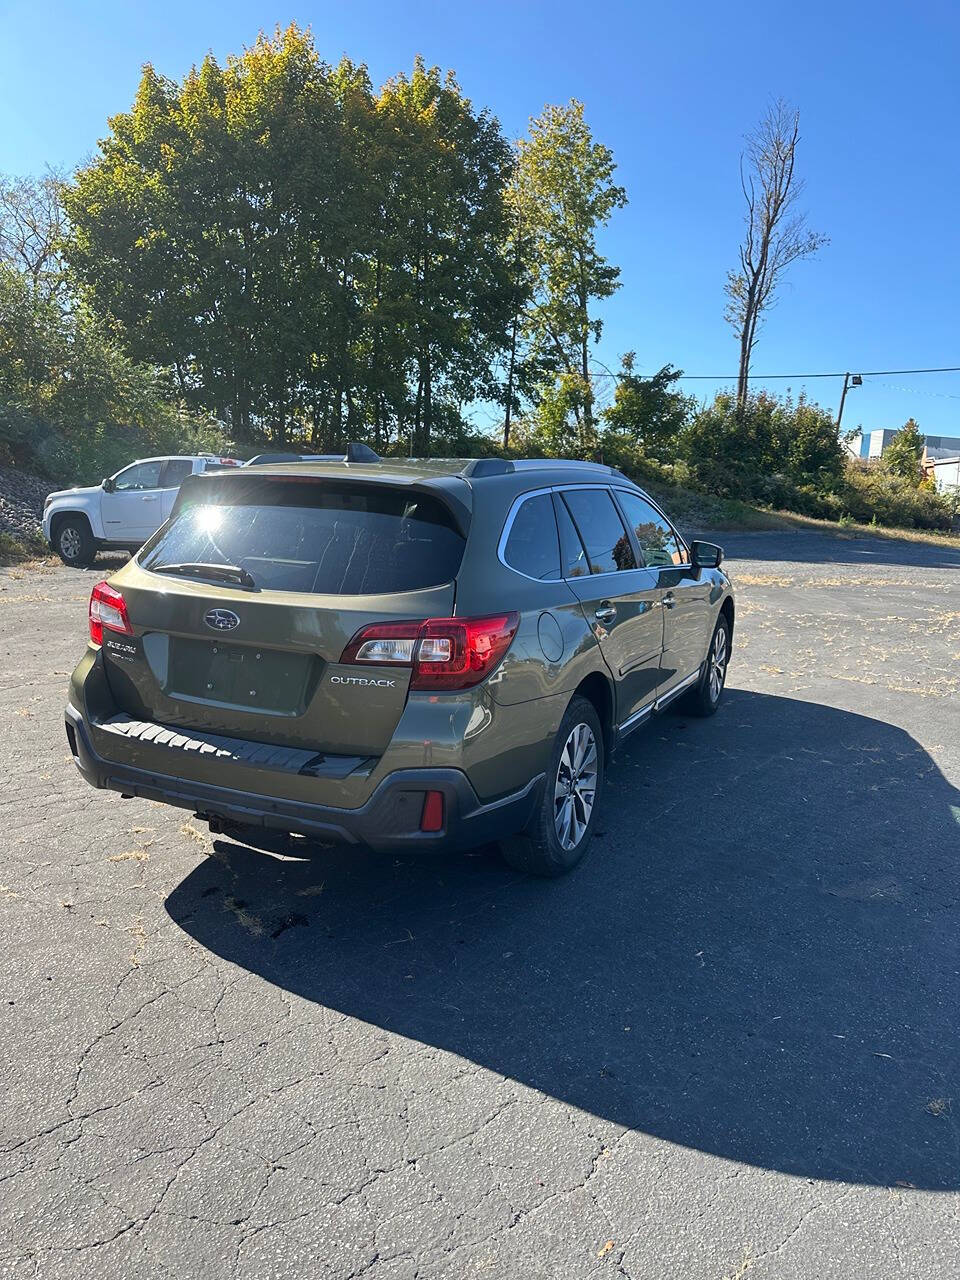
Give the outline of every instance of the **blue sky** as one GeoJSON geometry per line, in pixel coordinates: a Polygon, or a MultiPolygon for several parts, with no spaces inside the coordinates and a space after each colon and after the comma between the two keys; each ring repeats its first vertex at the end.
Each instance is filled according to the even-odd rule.
{"type": "MultiPolygon", "coordinates": [[[[736,369],[736,344],[722,317],[724,272],[734,262],[743,213],[736,168],[743,137],[773,96],[785,96],[802,110],[800,160],[810,224],[832,238],[817,260],[797,265],[766,325],[753,364],[758,374],[960,365],[960,8],[945,2],[764,5],[731,3],[661,4],[582,3],[349,0],[345,3],[168,1],[160,5],[68,0],[0,2],[0,171],[32,174],[49,164],[71,168],[92,152],[110,114],[130,106],[142,61],[177,79],[210,48],[220,59],[254,40],[258,30],[294,19],[312,28],[320,54],[332,62],[344,53],[367,64],[376,83],[411,65],[415,53],[455,71],[469,97],[494,111],[509,136],[519,136],[544,103],[582,98],[596,136],[613,148],[630,201],[603,235],[603,248],[622,269],[622,289],[601,309],[606,328],[597,358],[615,368],[620,352],[633,348],[643,371],[671,362],[692,374],[726,374],[736,369]]],[[[843,426],[898,426],[912,414],[928,432],[960,435],[960,375],[876,378],[849,395],[843,426]]],[[[807,383],[810,396],[835,409],[841,385],[838,380],[807,383]]],[[[707,395],[713,384],[690,381],[686,388],[707,395]]]]}

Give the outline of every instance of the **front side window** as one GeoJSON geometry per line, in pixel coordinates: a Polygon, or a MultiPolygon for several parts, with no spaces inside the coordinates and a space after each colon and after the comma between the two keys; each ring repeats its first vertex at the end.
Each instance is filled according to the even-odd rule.
{"type": "Polygon", "coordinates": [[[139,562],[147,571],[177,564],[222,564],[243,568],[259,588],[333,595],[378,594],[411,591],[445,584],[455,579],[466,542],[443,503],[431,495],[373,485],[352,485],[278,477],[247,477],[229,472],[197,477],[181,489],[172,520],[140,554],[139,562]]]}
{"type": "Polygon", "coordinates": [[[677,566],[687,562],[687,557],[675,532],[659,511],[638,495],[620,490],[618,496],[627,519],[634,530],[646,565],[653,567],[677,566]]]}
{"type": "Polygon", "coordinates": [[[603,489],[565,490],[562,495],[584,546],[591,575],[637,568],[636,561],[628,535],[612,497],[608,491],[603,489]]]}
{"type": "Polygon", "coordinates": [[[114,479],[114,487],[116,491],[135,491],[155,489],[159,487],[160,476],[163,465],[163,460],[136,463],[119,473],[114,479]]]}
{"type": "Polygon", "coordinates": [[[542,494],[524,500],[517,510],[504,549],[504,560],[510,567],[527,576],[542,581],[556,581],[561,575],[557,528],[550,494],[542,494]]]}

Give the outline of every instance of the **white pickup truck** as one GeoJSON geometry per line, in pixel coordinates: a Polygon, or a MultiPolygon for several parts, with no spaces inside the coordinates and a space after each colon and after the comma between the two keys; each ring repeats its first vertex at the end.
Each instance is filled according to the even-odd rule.
{"type": "Polygon", "coordinates": [[[188,475],[240,464],[234,459],[203,454],[190,456],[170,456],[138,460],[102,481],[100,485],[53,492],[44,500],[43,531],[48,542],[66,564],[73,566],[89,566],[99,549],[136,550],[167,520],[181,484],[188,475]]]}

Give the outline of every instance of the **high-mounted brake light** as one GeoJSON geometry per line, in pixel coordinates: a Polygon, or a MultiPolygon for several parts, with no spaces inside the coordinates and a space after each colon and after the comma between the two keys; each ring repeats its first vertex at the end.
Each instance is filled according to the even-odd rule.
{"type": "Polygon", "coordinates": [[[129,618],[126,604],[120,592],[108,585],[106,581],[101,581],[95,585],[92,591],[89,604],[89,630],[91,642],[102,645],[104,628],[121,634],[132,635],[133,631],[129,618]]]}
{"type": "Polygon", "coordinates": [[[519,625],[519,613],[513,612],[482,618],[450,618],[375,624],[361,628],[346,647],[341,658],[343,664],[378,664],[412,667],[410,689],[421,691],[448,691],[473,687],[491,674],[507,652],[519,625]]]}

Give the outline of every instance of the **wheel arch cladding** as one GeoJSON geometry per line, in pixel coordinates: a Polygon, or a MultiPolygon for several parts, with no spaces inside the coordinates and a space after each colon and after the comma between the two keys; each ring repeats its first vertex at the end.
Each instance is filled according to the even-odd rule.
{"type": "Polygon", "coordinates": [[[614,704],[613,693],[609,680],[599,672],[592,672],[582,680],[575,690],[572,696],[582,696],[592,703],[598,715],[603,733],[605,751],[608,755],[612,746],[613,736],[614,704]]]}
{"type": "Polygon", "coordinates": [[[721,615],[725,617],[727,621],[729,629],[729,640],[730,650],[732,653],[735,617],[735,606],[732,596],[728,595],[724,600],[719,611],[721,615]]]}
{"type": "Polygon", "coordinates": [[[91,538],[95,537],[89,518],[87,514],[81,511],[71,510],[55,512],[51,519],[51,541],[55,540],[64,522],[72,520],[82,524],[86,527],[88,533],[91,538]]]}

